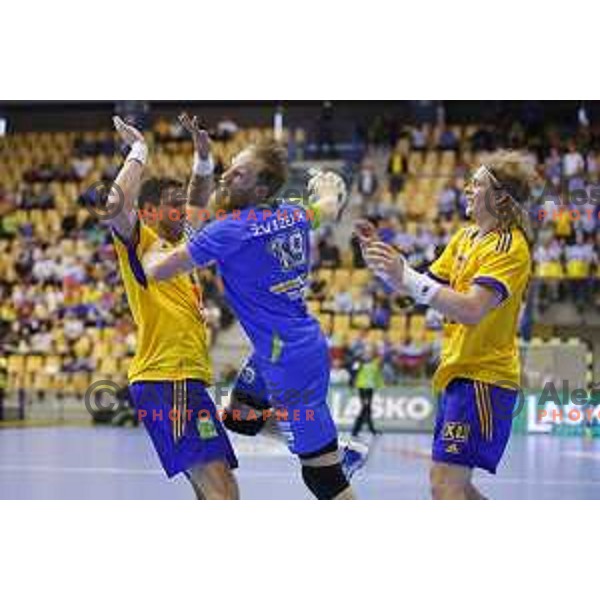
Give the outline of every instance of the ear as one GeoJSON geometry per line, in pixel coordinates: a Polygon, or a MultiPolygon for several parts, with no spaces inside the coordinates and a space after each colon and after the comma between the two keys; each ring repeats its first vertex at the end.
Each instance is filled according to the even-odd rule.
{"type": "Polygon", "coordinates": [[[269,191],[268,186],[259,184],[255,188],[255,193],[256,199],[262,201],[267,199],[269,191]]]}

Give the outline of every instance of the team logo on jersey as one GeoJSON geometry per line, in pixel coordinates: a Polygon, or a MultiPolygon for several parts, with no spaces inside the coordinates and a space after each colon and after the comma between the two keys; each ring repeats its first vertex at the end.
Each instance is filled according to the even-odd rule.
{"type": "Polygon", "coordinates": [[[446,441],[464,443],[469,439],[470,428],[469,424],[460,422],[445,422],[442,434],[442,440],[446,441]]]}
{"type": "Polygon", "coordinates": [[[212,439],[218,436],[218,433],[214,423],[211,417],[202,416],[202,417],[199,416],[197,423],[197,428],[200,438],[204,440],[212,439]]]}

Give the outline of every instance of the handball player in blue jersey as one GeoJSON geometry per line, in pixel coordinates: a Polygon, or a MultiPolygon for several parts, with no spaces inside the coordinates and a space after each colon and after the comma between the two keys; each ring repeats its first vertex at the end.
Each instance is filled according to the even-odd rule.
{"type": "Polygon", "coordinates": [[[303,481],[317,499],[354,499],[354,494],[339,459],[337,430],[327,403],[330,368],[328,345],[317,320],[308,313],[304,297],[310,272],[309,231],[323,222],[336,219],[348,197],[342,178],[334,173],[319,173],[308,183],[313,202],[308,209],[295,202],[275,201],[277,193],[287,178],[286,150],[276,143],[270,141],[251,146],[235,157],[231,166],[222,176],[216,202],[216,220],[204,227],[187,243],[181,245],[159,260],[146,266],[147,277],[164,280],[215,262],[224,283],[226,298],[239,319],[253,346],[254,353],[240,375],[238,387],[248,386],[249,397],[256,397],[256,384],[261,386],[269,404],[258,404],[255,411],[246,411],[243,422],[235,412],[227,415],[225,423],[234,429],[259,427],[265,417],[262,408],[269,406],[274,409],[278,428],[284,436],[291,451],[300,458],[303,481]]]}

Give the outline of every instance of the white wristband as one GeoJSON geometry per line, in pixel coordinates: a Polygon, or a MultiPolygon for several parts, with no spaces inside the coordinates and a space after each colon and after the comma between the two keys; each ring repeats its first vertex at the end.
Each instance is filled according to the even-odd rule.
{"type": "Polygon", "coordinates": [[[405,264],[403,283],[411,295],[418,304],[428,305],[442,286],[442,285],[426,275],[418,272],[405,264]]]}
{"type": "Polygon", "coordinates": [[[133,143],[130,150],[126,160],[135,160],[139,162],[143,165],[145,165],[147,160],[148,154],[148,148],[145,142],[137,140],[133,143]]]}
{"type": "Polygon", "coordinates": [[[214,171],[214,165],[212,157],[209,153],[208,159],[201,159],[199,155],[195,151],[194,155],[193,172],[197,175],[201,177],[207,177],[212,175],[214,171]]]}

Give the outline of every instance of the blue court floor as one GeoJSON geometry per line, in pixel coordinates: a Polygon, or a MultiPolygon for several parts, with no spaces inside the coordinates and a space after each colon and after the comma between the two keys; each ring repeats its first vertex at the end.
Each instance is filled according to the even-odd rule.
{"type": "MultiPolygon", "coordinates": [[[[129,429],[78,427],[28,428],[0,429],[0,499],[192,499],[191,488],[182,476],[169,481],[164,476],[144,429],[129,429]]],[[[495,477],[482,473],[476,475],[476,482],[485,493],[496,499],[600,499],[600,440],[539,436],[513,436],[503,464],[495,477]]],[[[367,466],[354,479],[356,492],[362,499],[424,499],[428,497],[428,464],[429,436],[424,434],[387,434],[376,440],[367,466]]],[[[301,499],[309,497],[303,486],[296,461],[285,448],[270,440],[250,439],[232,436],[241,464],[237,472],[243,499],[301,499]]]]}

